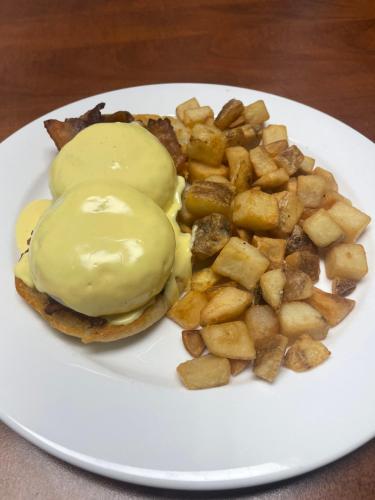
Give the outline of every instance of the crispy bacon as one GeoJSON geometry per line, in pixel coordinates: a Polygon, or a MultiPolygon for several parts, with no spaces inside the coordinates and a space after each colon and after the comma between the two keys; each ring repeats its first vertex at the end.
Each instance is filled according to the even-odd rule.
{"type": "Polygon", "coordinates": [[[178,174],[182,170],[186,162],[186,158],[182,151],[173,128],[168,118],[160,119],[155,120],[150,118],[147,125],[147,128],[165,147],[173,158],[178,174]]]}

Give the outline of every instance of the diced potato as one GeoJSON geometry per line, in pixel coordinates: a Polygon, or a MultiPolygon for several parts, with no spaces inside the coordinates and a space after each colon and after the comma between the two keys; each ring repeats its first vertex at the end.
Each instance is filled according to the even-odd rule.
{"type": "Polygon", "coordinates": [[[313,170],[315,164],[315,160],[312,158],[308,156],[304,156],[304,157],[300,165],[299,166],[299,172],[303,173],[304,174],[311,174],[313,170]]]}
{"type": "Polygon", "coordinates": [[[283,297],[286,302],[291,302],[293,301],[306,299],[312,295],[313,291],[313,284],[311,279],[308,274],[302,271],[286,268],[285,273],[286,278],[286,282],[284,288],[284,295],[283,297]]]}
{"type": "Polygon", "coordinates": [[[299,250],[288,255],[285,259],[285,261],[289,269],[293,269],[295,270],[302,271],[307,274],[314,283],[319,280],[320,272],[320,260],[318,255],[314,254],[307,250],[299,250]]]}
{"type": "Polygon", "coordinates": [[[304,334],[299,337],[289,349],[286,354],[284,363],[286,367],[297,372],[301,372],[316,367],[325,361],[331,354],[329,350],[320,342],[311,338],[309,335],[304,334]]]}
{"type": "Polygon", "coordinates": [[[230,213],[231,204],[233,197],[233,191],[225,184],[221,184],[213,182],[203,181],[198,181],[185,190],[184,201],[186,208],[195,218],[203,217],[212,213],[219,213],[228,216],[230,213]]]}
{"type": "Polygon", "coordinates": [[[213,109],[208,106],[201,106],[203,107],[187,109],[184,111],[183,122],[186,126],[191,127],[198,123],[204,124],[209,118],[213,118],[214,116],[213,109]]]}
{"type": "Polygon", "coordinates": [[[235,321],[216,325],[205,326],[201,331],[203,339],[209,351],[213,354],[224,358],[250,360],[254,359],[256,354],[253,340],[250,336],[245,323],[242,321],[235,321]]]}
{"type": "Polygon", "coordinates": [[[329,190],[324,195],[321,203],[321,207],[327,209],[327,210],[333,206],[337,201],[341,201],[349,205],[352,205],[351,201],[342,195],[335,191],[329,190]]]}
{"type": "Polygon", "coordinates": [[[299,224],[303,225],[303,222],[310,217],[316,213],[319,209],[317,208],[304,208],[299,220],[299,224]]]}
{"type": "Polygon", "coordinates": [[[331,327],[335,326],[341,322],[351,311],[355,305],[355,301],[353,300],[342,297],[322,291],[318,288],[314,287],[312,296],[307,299],[307,303],[308,303],[320,312],[331,327]]]}
{"type": "Polygon", "coordinates": [[[229,167],[229,178],[232,183],[236,188],[237,192],[242,192],[250,188],[253,176],[252,165],[251,165],[248,151],[244,147],[238,146],[235,147],[230,147],[225,150],[226,157],[228,161],[229,167]]]}
{"type": "Polygon", "coordinates": [[[269,305],[275,309],[277,309],[280,307],[283,295],[284,286],[286,282],[286,278],[284,272],[280,269],[276,269],[265,272],[261,277],[260,280],[260,285],[262,293],[264,299],[269,305]]]}
{"type": "Polygon", "coordinates": [[[225,130],[224,133],[228,147],[243,146],[246,150],[254,148],[259,145],[260,139],[253,127],[249,125],[242,125],[241,127],[233,128],[225,130]]]}
{"type": "Polygon", "coordinates": [[[273,382],[279,372],[288,342],[288,338],[281,335],[275,335],[265,339],[257,346],[256,353],[256,357],[253,371],[256,376],[269,382],[273,382]]]}
{"type": "Polygon", "coordinates": [[[253,246],[254,246],[260,250],[262,254],[269,259],[270,263],[270,268],[277,268],[281,267],[284,259],[286,246],[286,240],[282,239],[263,237],[258,236],[254,235],[252,242],[253,246]]]}
{"type": "Polygon", "coordinates": [[[250,292],[233,287],[226,286],[218,290],[201,312],[201,316],[200,323],[202,326],[209,325],[231,321],[239,317],[251,303],[253,297],[250,292]]]}
{"type": "Polygon", "coordinates": [[[286,249],[286,256],[296,251],[300,250],[304,250],[309,251],[312,253],[317,253],[316,247],[309,238],[304,232],[301,226],[295,225],[290,235],[287,240],[286,249]]]}
{"type": "Polygon", "coordinates": [[[254,169],[257,177],[260,177],[270,172],[276,171],[278,168],[276,164],[270,155],[266,151],[262,146],[257,146],[249,151],[250,159],[254,169]]]}
{"type": "Polygon", "coordinates": [[[358,281],[367,274],[368,270],[366,255],[363,245],[355,244],[342,243],[335,246],[326,253],[325,260],[326,274],[329,279],[338,278],[350,279],[358,281]]]}
{"type": "Polygon", "coordinates": [[[329,327],[327,323],[319,312],[307,303],[301,302],[290,302],[282,305],[280,309],[279,316],[280,325],[282,334],[289,338],[290,341],[294,341],[298,337],[303,334],[307,334],[317,340],[321,340],[325,338],[328,332],[329,327]]]}
{"type": "Polygon", "coordinates": [[[186,224],[180,222],[179,225],[180,229],[182,233],[187,233],[191,234],[192,233],[192,229],[191,227],[186,225],[186,224]]]}
{"type": "Polygon", "coordinates": [[[196,98],[192,98],[180,104],[176,109],[176,114],[179,120],[182,122],[184,121],[184,114],[186,110],[191,109],[199,108],[200,107],[199,103],[196,98]]]}
{"type": "Polygon", "coordinates": [[[190,291],[178,300],[169,310],[166,316],[171,319],[185,329],[194,329],[198,327],[200,323],[200,318],[201,310],[206,306],[208,299],[204,293],[197,291],[190,291]]]}
{"type": "Polygon", "coordinates": [[[239,228],[235,228],[235,232],[239,238],[245,241],[250,243],[251,241],[251,233],[250,233],[243,229],[239,228]]]}
{"type": "Polygon", "coordinates": [[[256,285],[260,277],[267,269],[269,265],[268,259],[258,250],[247,242],[233,236],[219,254],[212,266],[213,271],[236,281],[247,289],[252,290],[256,285]]]}
{"type": "Polygon", "coordinates": [[[195,221],[193,228],[193,233],[192,254],[197,258],[202,260],[217,254],[226,244],[229,240],[231,236],[231,222],[223,215],[219,213],[213,213],[195,221]]]}
{"type": "Polygon", "coordinates": [[[210,166],[194,161],[189,161],[189,179],[191,183],[198,181],[202,181],[208,179],[206,178],[215,175],[226,177],[228,177],[228,167],[221,165],[218,167],[214,167],[210,166]]]}
{"type": "Polygon", "coordinates": [[[183,153],[186,154],[187,150],[187,146],[190,141],[191,133],[190,129],[186,127],[183,123],[183,122],[176,118],[172,117],[169,118],[169,119],[172,126],[176,135],[178,141],[181,147],[183,153]]]}
{"type": "Polygon", "coordinates": [[[191,279],[190,285],[192,290],[198,291],[200,292],[204,292],[215,285],[221,281],[221,276],[217,274],[209,267],[207,267],[194,272],[193,273],[191,279]]]}
{"type": "Polygon", "coordinates": [[[345,243],[351,243],[355,242],[366,228],[369,223],[370,223],[371,219],[368,215],[356,208],[347,204],[346,202],[338,201],[327,211],[331,217],[342,229],[345,234],[345,243]]]}
{"type": "Polygon", "coordinates": [[[239,194],[234,198],[232,210],[233,223],[243,228],[257,231],[266,231],[277,227],[279,223],[279,212],[277,200],[272,195],[256,190],[249,190],[239,194]]]}
{"type": "Polygon", "coordinates": [[[227,178],[220,175],[209,175],[205,180],[209,182],[216,182],[221,184],[225,184],[232,189],[233,192],[235,192],[235,190],[234,186],[230,184],[230,182],[227,178]]]}
{"type": "Polygon", "coordinates": [[[286,184],[286,190],[294,194],[297,194],[297,178],[293,177],[291,177],[286,184]]]}
{"type": "Polygon", "coordinates": [[[231,371],[228,359],[217,357],[209,354],[198,358],[187,361],[177,366],[177,371],[183,384],[189,389],[201,389],[225,385],[229,383],[231,371]]]}
{"type": "Polygon", "coordinates": [[[182,333],[182,339],[184,346],[191,356],[196,358],[201,356],[205,349],[205,345],[199,330],[183,330],[182,333]]]}
{"type": "Polygon", "coordinates": [[[282,125],[269,125],[263,129],[263,144],[266,145],[279,141],[284,140],[288,141],[287,129],[286,126],[282,125]]]}
{"type": "Polygon", "coordinates": [[[298,170],[302,162],[304,157],[302,153],[297,146],[294,145],[289,147],[282,152],[275,156],[274,160],[279,167],[285,169],[289,176],[294,175],[298,170]]]}
{"type": "Polygon", "coordinates": [[[244,114],[242,113],[241,115],[228,126],[228,128],[235,128],[243,125],[246,123],[244,114]]]}
{"type": "Polygon", "coordinates": [[[303,211],[303,204],[295,193],[284,191],[274,195],[277,200],[278,205],[279,209],[279,228],[281,232],[287,234],[291,233],[298,221],[303,211]]]}
{"type": "Polygon", "coordinates": [[[327,189],[327,190],[334,191],[338,191],[338,186],[336,181],[332,173],[325,169],[321,167],[316,167],[313,171],[313,175],[317,175],[321,177],[326,181],[327,189]]]}
{"type": "Polygon", "coordinates": [[[274,158],[276,156],[284,151],[288,148],[288,141],[284,140],[280,140],[280,141],[273,142],[266,145],[264,145],[264,148],[270,156],[274,158]]]}
{"type": "Polygon", "coordinates": [[[314,208],[318,208],[322,201],[323,197],[327,190],[327,185],[325,179],[320,176],[316,175],[303,175],[297,177],[297,194],[300,200],[301,200],[305,207],[314,208]]]}
{"type": "Polygon", "coordinates": [[[231,371],[231,376],[235,376],[242,372],[248,367],[250,366],[250,360],[249,360],[229,359],[231,371]]]}
{"type": "Polygon", "coordinates": [[[344,234],[339,225],[333,220],[325,209],[320,209],[303,222],[303,230],[309,237],[317,247],[325,247],[344,238],[344,234]]]}
{"type": "Polygon", "coordinates": [[[249,333],[253,339],[256,347],[264,339],[278,334],[280,329],[278,317],[269,305],[254,305],[248,309],[245,316],[245,322],[248,328],[249,333]]]}
{"type": "Polygon", "coordinates": [[[191,139],[187,149],[188,158],[213,166],[219,166],[222,162],[226,145],[226,140],[224,135],[220,130],[213,127],[201,124],[196,124],[192,129],[191,139]]]}
{"type": "Polygon", "coordinates": [[[264,189],[273,189],[282,185],[287,182],[289,178],[287,173],[285,169],[280,168],[275,171],[270,172],[258,178],[254,185],[255,186],[259,186],[264,189]]]}
{"type": "Polygon", "coordinates": [[[216,127],[222,130],[226,129],[226,128],[242,114],[244,110],[244,104],[239,100],[231,99],[224,105],[216,118],[214,122],[216,127]]]}
{"type": "Polygon", "coordinates": [[[193,223],[195,219],[195,217],[187,210],[185,202],[185,197],[183,194],[182,199],[182,204],[181,208],[178,213],[178,220],[179,222],[187,225],[187,226],[191,226],[193,223]]]}
{"type": "MultiPolygon", "coordinates": [[[[208,298],[208,300],[210,300],[225,287],[240,288],[240,286],[237,282],[232,280],[227,280],[229,281],[222,281],[208,289],[206,294],[208,298]]],[[[223,280],[222,276],[221,279],[223,280]]]]}
{"type": "Polygon", "coordinates": [[[340,296],[344,297],[348,295],[354,291],[358,283],[354,280],[341,278],[334,278],[332,281],[332,293],[340,296]]]}
{"type": "Polygon", "coordinates": [[[252,125],[257,125],[262,123],[268,120],[270,116],[263,100],[258,100],[245,107],[244,114],[246,122],[252,125]]]}

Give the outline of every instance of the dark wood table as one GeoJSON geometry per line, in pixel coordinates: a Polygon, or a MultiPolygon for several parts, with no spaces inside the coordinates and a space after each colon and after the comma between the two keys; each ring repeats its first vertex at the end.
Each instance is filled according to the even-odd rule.
{"type": "MultiPolygon", "coordinates": [[[[142,84],[165,82],[212,82],[236,85],[262,90],[303,102],[332,115],[350,125],[371,139],[375,139],[375,6],[374,0],[320,0],[259,1],[231,0],[175,0],[101,1],[3,0],[0,4],[0,93],[1,97],[0,140],[31,120],[55,108],[85,96],[109,90],[142,84]]],[[[224,493],[184,494],[139,487],[102,478],[68,465],[44,453],[0,424],[0,499],[145,498],[237,498],[364,499],[375,498],[375,440],[337,462],[301,477],[265,487],[224,493]]]]}

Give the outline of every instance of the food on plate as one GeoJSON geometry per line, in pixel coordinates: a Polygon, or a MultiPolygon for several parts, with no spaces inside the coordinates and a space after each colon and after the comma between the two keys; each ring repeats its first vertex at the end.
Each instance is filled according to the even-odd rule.
{"type": "Polygon", "coordinates": [[[315,340],[305,333],[298,338],[288,350],[285,357],[285,366],[288,368],[298,372],[305,371],[319,365],[329,357],[331,353],[320,341],[315,340]]]}

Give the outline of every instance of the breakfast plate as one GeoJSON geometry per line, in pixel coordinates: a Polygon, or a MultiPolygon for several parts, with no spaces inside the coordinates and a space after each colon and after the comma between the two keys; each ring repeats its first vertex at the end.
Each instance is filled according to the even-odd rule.
{"type": "Polygon", "coordinates": [[[366,247],[370,272],[352,296],[358,302],[352,314],[331,332],[325,342],[332,353],[330,360],[317,369],[301,374],[284,370],[272,385],[243,372],[228,385],[205,391],[187,391],[178,380],[176,366],[189,357],[183,347],[179,327],[166,318],[146,332],[135,337],[104,345],[86,345],[53,331],[30,309],[24,305],[14,289],[13,269],[17,258],[14,233],[15,222],[20,209],[30,200],[48,197],[47,170],[56,152],[43,126],[43,119],[76,116],[100,102],[105,102],[107,113],[122,109],[135,113],[172,114],[178,104],[193,96],[216,111],[233,96],[247,103],[262,98],[266,103],[273,123],[285,123],[291,140],[336,175],[341,192],[367,213],[374,214],[374,144],[359,133],[328,115],[287,99],[248,89],[210,84],[164,84],[123,89],[87,98],[54,111],[22,128],[0,145],[2,218],[1,233],[3,256],[0,272],[1,286],[2,331],[0,337],[0,418],[15,431],[36,445],[59,458],[90,471],[120,480],[158,487],[182,489],[222,489],[263,484],[288,478],[322,466],[350,452],[375,436],[375,365],[372,360],[375,347],[372,316],[375,305],[375,283],[371,272],[375,253],[372,227],[359,239],[366,247]]]}

